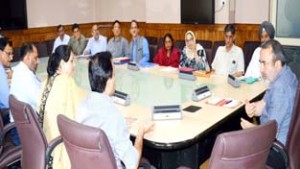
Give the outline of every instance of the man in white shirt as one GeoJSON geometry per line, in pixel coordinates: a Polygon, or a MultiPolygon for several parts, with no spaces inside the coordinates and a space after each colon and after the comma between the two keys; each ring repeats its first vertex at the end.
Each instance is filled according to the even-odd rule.
{"type": "Polygon", "coordinates": [[[30,43],[26,44],[24,44],[21,48],[21,60],[18,65],[13,68],[13,72],[10,91],[10,94],[14,95],[17,99],[23,102],[30,104],[35,111],[36,109],[38,100],[41,90],[41,83],[39,79],[37,77],[35,73],[39,62],[38,55],[37,47],[30,43]]]}
{"type": "Polygon", "coordinates": [[[107,37],[101,35],[99,29],[98,25],[93,25],[92,30],[92,36],[89,40],[87,45],[84,51],[84,54],[87,55],[89,54],[94,55],[97,53],[104,51],[106,51],[107,47],[107,37]]]}
{"type": "Polygon", "coordinates": [[[143,138],[146,133],[150,131],[153,126],[153,123],[144,124],[138,131],[136,137],[135,142],[133,147],[132,143],[129,137],[130,135],[124,118],[114,103],[111,97],[115,90],[115,76],[113,70],[113,65],[111,61],[112,56],[110,52],[101,52],[92,56],[89,65],[89,79],[92,91],[87,98],[82,101],[77,110],[77,121],[83,124],[94,127],[101,128],[106,134],[112,148],[118,169],[124,169],[123,164],[124,164],[126,169],[136,169],[139,163],[140,158],[142,153],[143,143],[143,138]]]}
{"type": "Polygon", "coordinates": [[[214,60],[212,64],[212,68],[215,72],[217,74],[222,75],[226,75],[231,74],[237,77],[242,76],[244,72],[244,57],[242,49],[234,44],[235,36],[235,26],[232,24],[227,24],[224,30],[225,46],[220,46],[217,51],[214,60]]]}
{"type": "Polygon", "coordinates": [[[70,36],[66,34],[65,35],[64,26],[62,25],[58,25],[57,27],[58,37],[55,39],[52,52],[53,54],[55,50],[58,46],[63,45],[68,45],[70,38],[70,36]]]}
{"type": "MultiPolygon", "coordinates": [[[[260,66],[260,62],[259,62],[261,47],[257,47],[254,52],[252,56],[251,60],[247,68],[245,75],[245,77],[251,77],[260,79],[261,77],[260,66]]],[[[264,21],[260,26],[259,31],[259,35],[262,44],[267,41],[273,39],[274,39],[275,34],[275,30],[273,24],[267,21],[264,21]]]]}

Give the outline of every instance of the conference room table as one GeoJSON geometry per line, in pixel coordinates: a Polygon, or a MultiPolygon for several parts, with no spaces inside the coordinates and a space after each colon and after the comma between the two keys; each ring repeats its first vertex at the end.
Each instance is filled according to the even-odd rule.
{"type": "MultiPolygon", "coordinates": [[[[126,64],[114,66],[116,81],[116,90],[129,94],[130,100],[130,105],[124,106],[116,103],[116,105],[128,123],[129,130],[133,140],[139,128],[146,123],[154,123],[153,129],[144,136],[144,145],[143,156],[147,158],[156,168],[163,169],[171,169],[183,165],[193,168],[199,168],[199,165],[209,157],[216,135],[225,131],[228,124],[236,123],[232,126],[239,126],[239,117],[245,116],[244,109],[244,100],[254,100],[262,96],[268,85],[263,81],[259,81],[252,84],[242,83],[240,87],[236,88],[227,83],[227,76],[213,75],[209,77],[197,77],[196,81],[191,81],[178,78],[178,70],[173,68],[155,65],[150,67],[142,68],[138,71],[128,70],[126,64]],[[153,106],[160,106],[163,105],[181,105],[182,118],[177,120],[152,120],[153,106]],[[192,93],[196,89],[207,85],[213,95],[198,102],[192,101],[192,93]],[[230,99],[240,103],[233,107],[220,106],[208,104],[209,100],[216,97],[230,99]],[[201,108],[195,112],[189,112],[182,110],[191,105],[201,108]],[[238,119],[233,122],[233,118],[238,119]]],[[[79,86],[90,91],[88,76],[88,59],[82,58],[77,58],[74,79],[79,86]]],[[[45,69],[48,58],[41,58],[37,74],[41,79],[45,79],[47,75],[45,69]]]]}

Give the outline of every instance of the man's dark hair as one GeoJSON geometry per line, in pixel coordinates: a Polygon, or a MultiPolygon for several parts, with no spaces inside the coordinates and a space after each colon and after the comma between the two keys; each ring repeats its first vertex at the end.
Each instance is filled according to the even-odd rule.
{"type": "Polygon", "coordinates": [[[1,37],[0,40],[0,50],[3,51],[7,45],[12,46],[12,42],[10,41],[9,40],[9,39],[5,37],[1,37]]]}
{"type": "Polygon", "coordinates": [[[113,66],[111,61],[112,57],[111,53],[109,52],[101,52],[92,56],[91,60],[89,62],[88,70],[89,74],[89,78],[91,89],[92,91],[96,92],[103,93],[106,87],[106,82],[107,84],[108,79],[112,78],[113,72],[113,66]]]}
{"type": "Polygon", "coordinates": [[[32,43],[26,43],[24,44],[23,44],[20,50],[21,60],[23,60],[25,56],[29,53],[32,53],[34,49],[35,45],[32,43]]]}
{"type": "Polygon", "coordinates": [[[72,29],[73,33],[76,28],[80,29],[79,24],[75,23],[72,25],[72,29]]]}
{"type": "Polygon", "coordinates": [[[120,21],[116,20],[115,20],[112,25],[113,27],[117,22],[120,26],[121,25],[120,21]]]}
{"type": "Polygon", "coordinates": [[[137,28],[139,28],[139,24],[136,20],[132,20],[131,23],[136,23],[137,28]]]}
{"type": "Polygon", "coordinates": [[[273,60],[274,62],[278,60],[281,61],[282,65],[284,65],[292,61],[294,59],[291,57],[286,55],[284,51],[282,45],[276,40],[272,39],[262,44],[261,47],[262,49],[266,49],[271,48],[272,50],[273,56],[273,60]]]}
{"type": "Polygon", "coordinates": [[[227,24],[224,29],[224,33],[231,32],[233,36],[234,34],[235,36],[235,28],[234,24],[227,24]]]}
{"type": "Polygon", "coordinates": [[[59,29],[64,27],[64,26],[60,24],[60,25],[57,26],[57,31],[59,31],[59,29]]]}
{"type": "Polygon", "coordinates": [[[48,77],[49,77],[53,76],[56,72],[60,64],[61,60],[65,60],[63,61],[67,62],[69,61],[72,49],[72,48],[67,45],[59,45],[55,50],[55,51],[50,57],[48,61],[47,69],[48,77]]]}

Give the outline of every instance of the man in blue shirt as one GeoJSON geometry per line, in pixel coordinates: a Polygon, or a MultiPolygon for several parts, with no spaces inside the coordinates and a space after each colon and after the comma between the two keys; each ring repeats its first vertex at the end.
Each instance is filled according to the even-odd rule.
{"type": "Polygon", "coordinates": [[[150,57],[149,46],[147,40],[143,36],[139,36],[139,26],[137,21],[136,20],[132,20],[131,23],[130,32],[132,36],[132,39],[129,46],[130,46],[130,51],[131,61],[135,62],[141,65],[142,65],[148,62],[150,57]]]}
{"type": "Polygon", "coordinates": [[[3,118],[3,123],[5,124],[9,123],[9,116],[8,112],[9,108],[9,100],[8,102],[9,94],[9,89],[8,78],[8,74],[11,74],[10,63],[13,58],[13,52],[11,44],[8,40],[7,38],[2,38],[4,37],[0,38],[0,111],[3,118]]]}
{"type": "MultiPolygon", "coordinates": [[[[270,40],[261,45],[260,60],[259,58],[260,66],[260,71],[262,76],[265,80],[269,81],[270,84],[262,100],[257,102],[251,102],[247,101],[245,106],[246,112],[249,117],[260,116],[260,122],[264,123],[270,120],[275,119],[278,125],[278,130],[277,139],[284,144],[286,144],[286,141],[291,119],[293,109],[294,105],[298,81],[295,75],[287,65],[291,60],[291,58],[288,58],[284,53],[281,45],[278,41],[274,40],[270,40]]],[[[255,125],[251,123],[242,118],[241,123],[242,128],[249,128],[255,125]]]]}

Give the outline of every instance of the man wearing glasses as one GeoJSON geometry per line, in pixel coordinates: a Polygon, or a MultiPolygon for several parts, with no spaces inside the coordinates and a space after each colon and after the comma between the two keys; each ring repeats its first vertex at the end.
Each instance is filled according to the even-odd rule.
{"type": "Polygon", "coordinates": [[[9,96],[9,87],[8,78],[10,78],[12,73],[11,69],[10,68],[10,63],[13,58],[12,50],[12,46],[8,39],[4,37],[0,38],[0,111],[3,121],[4,125],[8,123],[9,123],[9,104],[8,100],[9,96]]]}

